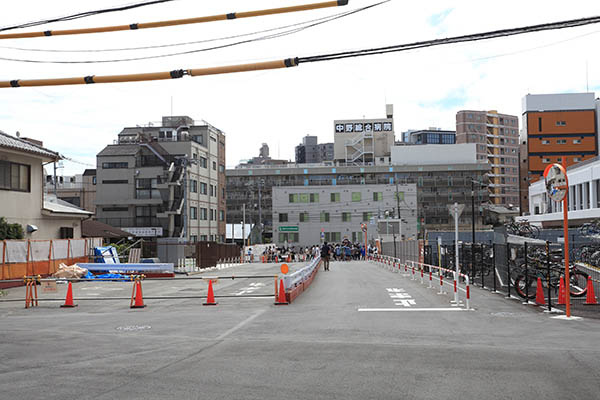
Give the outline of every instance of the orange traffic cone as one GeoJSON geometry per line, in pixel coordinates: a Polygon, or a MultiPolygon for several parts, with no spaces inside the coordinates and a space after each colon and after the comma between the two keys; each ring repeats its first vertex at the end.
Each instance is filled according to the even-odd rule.
{"type": "Polygon", "coordinates": [[[130,304],[130,308],[144,308],[145,306],[144,302],[143,301],[143,296],[141,283],[138,279],[134,283],[134,287],[132,297],[130,304]],[[134,300],[135,298],[135,302],[134,304],[134,300]]]}
{"type": "Polygon", "coordinates": [[[559,289],[558,301],[558,305],[565,305],[566,303],[566,294],[564,282],[564,277],[561,276],[560,278],[559,289]]]}
{"type": "Polygon", "coordinates": [[[593,283],[592,278],[588,276],[587,289],[587,293],[586,300],[585,304],[589,305],[593,305],[598,304],[597,301],[594,291],[593,283]]]}
{"type": "Polygon", "coordinates": [[[212,283],[212,279],[210,280],[209,281],[208,290],[208,294],[207,299],[205,303],[202,304],[206,306],[211,305],[216,305],[218,304],[215,300],[212,283]]]}
{"type": "Polygon", "coordinates": [[[63,308],[72,308],[78,306],[74,304],[73,300],[72,285],[72,284],[69,280],[68,285],[67,293],[65,301],[66,302],[62,305],[60,306],[63,308]]]}
{"type": "Polygon", "coordinates": [[[283,279],[280,280],[280,285],[278,293],[276,300],[275,305],[286,305],[288,304],[285,293],[284,282],[283,284],[283,279]]]}
{"type": "Polygon", "coordinates": [[[543,292],[543,288],[541,280],[542,279],[538,277],[537,280],[536,299],[536,303],[539,305],[546,305],[545,300],[543,292]]]}

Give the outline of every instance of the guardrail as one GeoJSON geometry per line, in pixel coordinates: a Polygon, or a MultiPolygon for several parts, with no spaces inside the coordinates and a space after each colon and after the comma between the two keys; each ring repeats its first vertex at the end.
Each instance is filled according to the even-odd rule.
{"type": "Polygon", "coordinates": [[[420,280],[420,284],[424,284],[427,279],[429,282],[428,288],[435,289],[434,284],[434,271],[437,270],[436,285],[439,283],[439,290],[438,295],[447,294],[443,289],[445,279],[452,276],[452,282],[450,283],[453,287],[454,299],[450,302],[457,306],[463,304],[460,298],[459,292],[464,292],[464,303],[467,310],[471,310],[470,303],[470,283],[469,276],[452,270],[436,266],[409,260],[402,264],[399,259],[387,256],[378,256],[372,257],[369,260],[391,271],[398,273],[403,269],[405,277],[411,276],[411,280],[420,280]],[[459,282],[461,277],[466,285],[464,289],[460,287],[459,282]]]}
{"type": "Polygon", "coordinates": [[[316,276],[321,260],[320,256],[313,259],[309,264],[309,265],[289,275],[285,275],[282,279],[283,282],[287,300],[290,303],[308,288],[316,276]]]}

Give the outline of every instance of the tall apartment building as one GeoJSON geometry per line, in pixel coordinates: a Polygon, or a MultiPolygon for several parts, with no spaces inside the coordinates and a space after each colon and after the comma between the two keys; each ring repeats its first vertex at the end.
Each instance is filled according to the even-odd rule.
{"type": "Polygon", "coordinates": [[[197,124],[188,116],[162,117],[162,126],[132,127],[123,129],[114,145],[107,145],[97,156],[97,191],[96,202],[97,220],[127,231],[138,237],[178,237],[193,241],[224,241],[226,228],[225,179],[225,136],[222,131],[203,121],[197,124]]]}
{"type": "Polygon", "coordinates": [[[519,132],[518,117],[499,113],[495,111],[484,111],[462,110],[456,114],[456,143],[475,143],[477,151],[477,160],[483,161],[487,160],[491,167],[488,177],[488,185],[489,197],[492,204],[508,206],[509,205],[519,205],[519,132]]]}
{"type": "Polygon", "coordinates": [[[523,206],[523,212],[529,213],[528,185],[541,178],[547,165],[557,163],[570,166],[598,155],[598,127],[600,123],[600,100],[596,99],[594,93],[570,93],[560,94],[525,95],[522,104],[523,116],[523,128],[521,138],[522,149],[521,166],[521,202],[523,206]]]}
{"type": "Polygon", "coordinates": [[[390,150],[395,141],[393,115],[393,105],[389,104],[386,107],[386,118],[376,119],[368,119],[334,120],[334,160],[340,165],[372,165],[389,164],[391,155],[390,150]]]}
{"type": "Polygon", "coordinates": [[[334,143],[318,143],[318,137],[308,135],[303,138],[302,143],[295,147],[295,161],[297,164],[312,163],[319,163],[325,161],[332,161],[334,156],[334,143]]]}

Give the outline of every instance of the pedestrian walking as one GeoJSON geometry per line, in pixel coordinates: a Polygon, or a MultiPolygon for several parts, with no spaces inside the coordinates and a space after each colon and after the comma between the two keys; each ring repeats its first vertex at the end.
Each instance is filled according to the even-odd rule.
{"type": "Polygon", "coordinates": [[[321,258],[323,262],[324,270],[325,271],[329,271],[329,266],[330,248],[326,241],[321,248],[321,258]]]}

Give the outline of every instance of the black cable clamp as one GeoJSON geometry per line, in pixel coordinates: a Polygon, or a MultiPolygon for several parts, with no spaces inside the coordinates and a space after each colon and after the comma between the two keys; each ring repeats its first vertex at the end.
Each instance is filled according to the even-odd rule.
{"type": "Polygon", "coordinates": [[[347,5],[348,4],[348,0],[338,0],[337,3],[338,7],[339,6],[347,5]]]}
{"type": "Polygon", "coordinates": [[[47,36],[52,36],[52,31],[48,30],[49,31],[44,31],[44,35],[47,36]]]}
{"type": "Polygon", "coordinates": [[[228,21],[230,19],[236,19],[237,17],[235,12],[231,13],[228,13],[227,16],[228,21]]]}
{"type": "Polygon", "coordinates": [[[288,58],[284,60],[285,66],[288,67],[297,66],[298,64],[298,57],[294,57],[296,58],[288,58]]]}
{"type": "Polygon", "coordinates": [[[10,83],[11,87],[20,87],[19,80],[11,80],[10,83]]]}
{"type": "Polygon", "coordinates": [[[130,24],[129,26],[131,30],[135,30],[139,29],[138,23],[133,23],[135,24],[130,24]]]}
{"type": "Polygon", "coordinates": [[[178,69],[180,70],[176,70],[170,71],[170,75],[172,79],[182,78],[183,77],[185,73],[183,69],[178,69]]]}
{"type": "Polygon", "coordinates": [[[94,81],[94,76],[88,76],[84,77],[84,80],[86,84],[92,84],[96,83],[94,81]]]}

